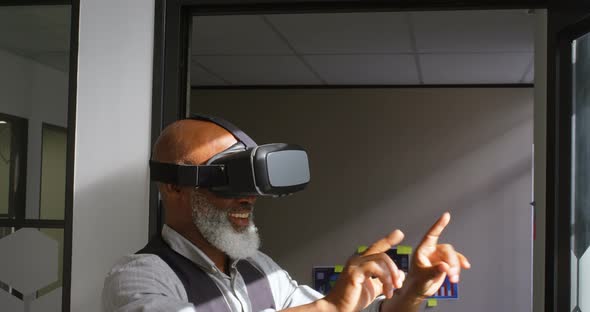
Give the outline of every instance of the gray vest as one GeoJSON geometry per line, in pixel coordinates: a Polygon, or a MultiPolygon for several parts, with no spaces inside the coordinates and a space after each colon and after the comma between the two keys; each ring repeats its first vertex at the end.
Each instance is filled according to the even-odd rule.
{"type": "MultiPolygon", "coordinates": [[[[230,307],[221,291],[211,277],[193,262],[176,252],[166,244],[160,236],[159,236],[151,240],[144,248],[137,252],[137,254],[153,254],[158,256],[169,265],[184,285],[189,300],[195,307],[198,312],[231,312],[230,307]]],[[[261,271],[254,266],[247,260],[240,260],[237,264],[237,270],[242,276],[246,285],[249,298],[250,299],[253,311],[260,311],[266,309],[276,309],[269,282],[261,271]]]]}

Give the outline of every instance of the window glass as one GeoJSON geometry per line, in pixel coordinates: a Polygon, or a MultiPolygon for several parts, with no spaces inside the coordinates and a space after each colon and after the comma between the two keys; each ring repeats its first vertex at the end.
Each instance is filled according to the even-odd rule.
{"type": "Polygon", "coordinates": [[[1,87],[0,98],[0,311],[60,311],[62,307],[62,293],[64,242],[66,187],[66,164],[68,113],[71,5],[0,5],[0,83],[1,87]]]}
{"type": "Polygon", "coordinates": [[[0,232],[3,236],[0,240],[0,250],[2,250],[2,264],[0,268],[0,281],[2,281],[0,293],[0,306],[7,311],[22,311],[26,305],[31,306],[31,311],[57,311],[61,309],[61,280],[62,264],[60,255],[63,249],[63,229],[45,229],[23,228],[15,231],[11,228],[0,228],[0,232]]]}
{"type": "Polygon", "coordinates": [[[67,132],[65,128],[47,125],[43,125],[42,146],[41,186],[40,215],[40,219],[63,219],[65,206],[66,166],[66,146],[67,132]]]}
{"type": "Polygon", "coordinates": [[[0,218],[7,218],[9,210],[10,179],[11,149],[11,126],[10,122],[4,120],[0,120],[0,218]]]}
{"type": "Polygon", "coordinates": [[[590,35],[586,35],[574,41],[572,46],[573,52],[573,93],[572,138],[572,208],[572,215],[571,224],[572,228],[571,239],[571,305],[572,311],[590,311],[590,297],[582,295],[590,292],[590,254],[589,250],[590,244],[590,122],[590,86],[588,82],[590,78],[590,35]]]}

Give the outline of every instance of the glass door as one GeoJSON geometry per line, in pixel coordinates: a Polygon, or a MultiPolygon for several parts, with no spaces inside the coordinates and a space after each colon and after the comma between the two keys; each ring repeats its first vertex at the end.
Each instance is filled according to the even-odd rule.
{"type": "Polygon", "coordinates": [[[548,76],[547,179],[547,234],[545,294],[545,311],[590,311],[590,299],[587,295],[590,291],[590,235],[590,11],[586,10],[571,11],[555,9],[549,11],[548,48],[548,76]]]}
{"type": "Polygon", "coordinates": [[[571,154],[571,239],[570,243],[571,277],[571,288],[570,311],[590,311],[590,297],[582,295],[590,293],[590,253],[589,249],[590,243],[590,34],[585,34],[571,41],[572,63],[572,79],[571,92],[572,96],[571,135],[571,154]]]}
{"type": "Polygon", "coordinates": [[[68,311],[69,275],[70,262],[66,253],[67,246],[66,221],[66,160],[68,131],[72,131],[68,118],[68,99],[70,72],[70,46],[72,6],[67,0],[60,4],[45,5],[45,1],[26,1],[26,5],[0,5],[0,207],[0,311],[68,311]]]}

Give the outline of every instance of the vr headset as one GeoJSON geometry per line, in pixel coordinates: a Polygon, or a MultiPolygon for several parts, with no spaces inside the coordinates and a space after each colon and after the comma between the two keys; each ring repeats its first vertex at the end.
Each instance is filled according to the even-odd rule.
{"type": "Polygon", "coordinates": [[[210,158],[204,165],[187,165],[150,161],[150,178],[154,181],[182,186],[204,187],[222,197],[236,198],[250,196],[263,196],[282,197],[303,190],[310,181],[310,173],[307,153],[302,147],[293,144],[279,143],[257,145],[249,136],[232,124],[221,118],[205,115],[193,115],[189,119],[206,121],[214,123],[229,131],[239,141],[235,144],[210,158]]]}

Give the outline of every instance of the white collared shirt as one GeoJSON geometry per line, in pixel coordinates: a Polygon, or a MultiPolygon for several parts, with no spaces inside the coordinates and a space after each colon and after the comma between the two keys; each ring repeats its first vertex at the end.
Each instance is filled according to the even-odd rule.
{"type": "MultiPolygon", "coordinates": [[[[198,312],[188,300],[187,294],[181,281],[171,268],[158,255],[146,254],[127,255],[117,263],[108,274],[105,280],[102,296],[102,311],[132,312],[147,311],[188,312],[198,312]]],[[[253,312],[245,283],[242,277],[235,267],[237,260],[231,262],[229,276],[218,269],[212,261],[199,249],[189,241],[168,226],[163,226],[162,237],[167,244],[175,251],[193,262],[209,275],[219,288],[232,311],[253,312]]],[[[312,302],[324,296],[306,285],[300,285],[294,280],[268,256],[261,252],[258,252],[248,260],[262,271],[268,280],[277,310],[298,306],[312,302]]],[[[379,311],[380,300],[376,300],[364,311],[379,311]]]]}

